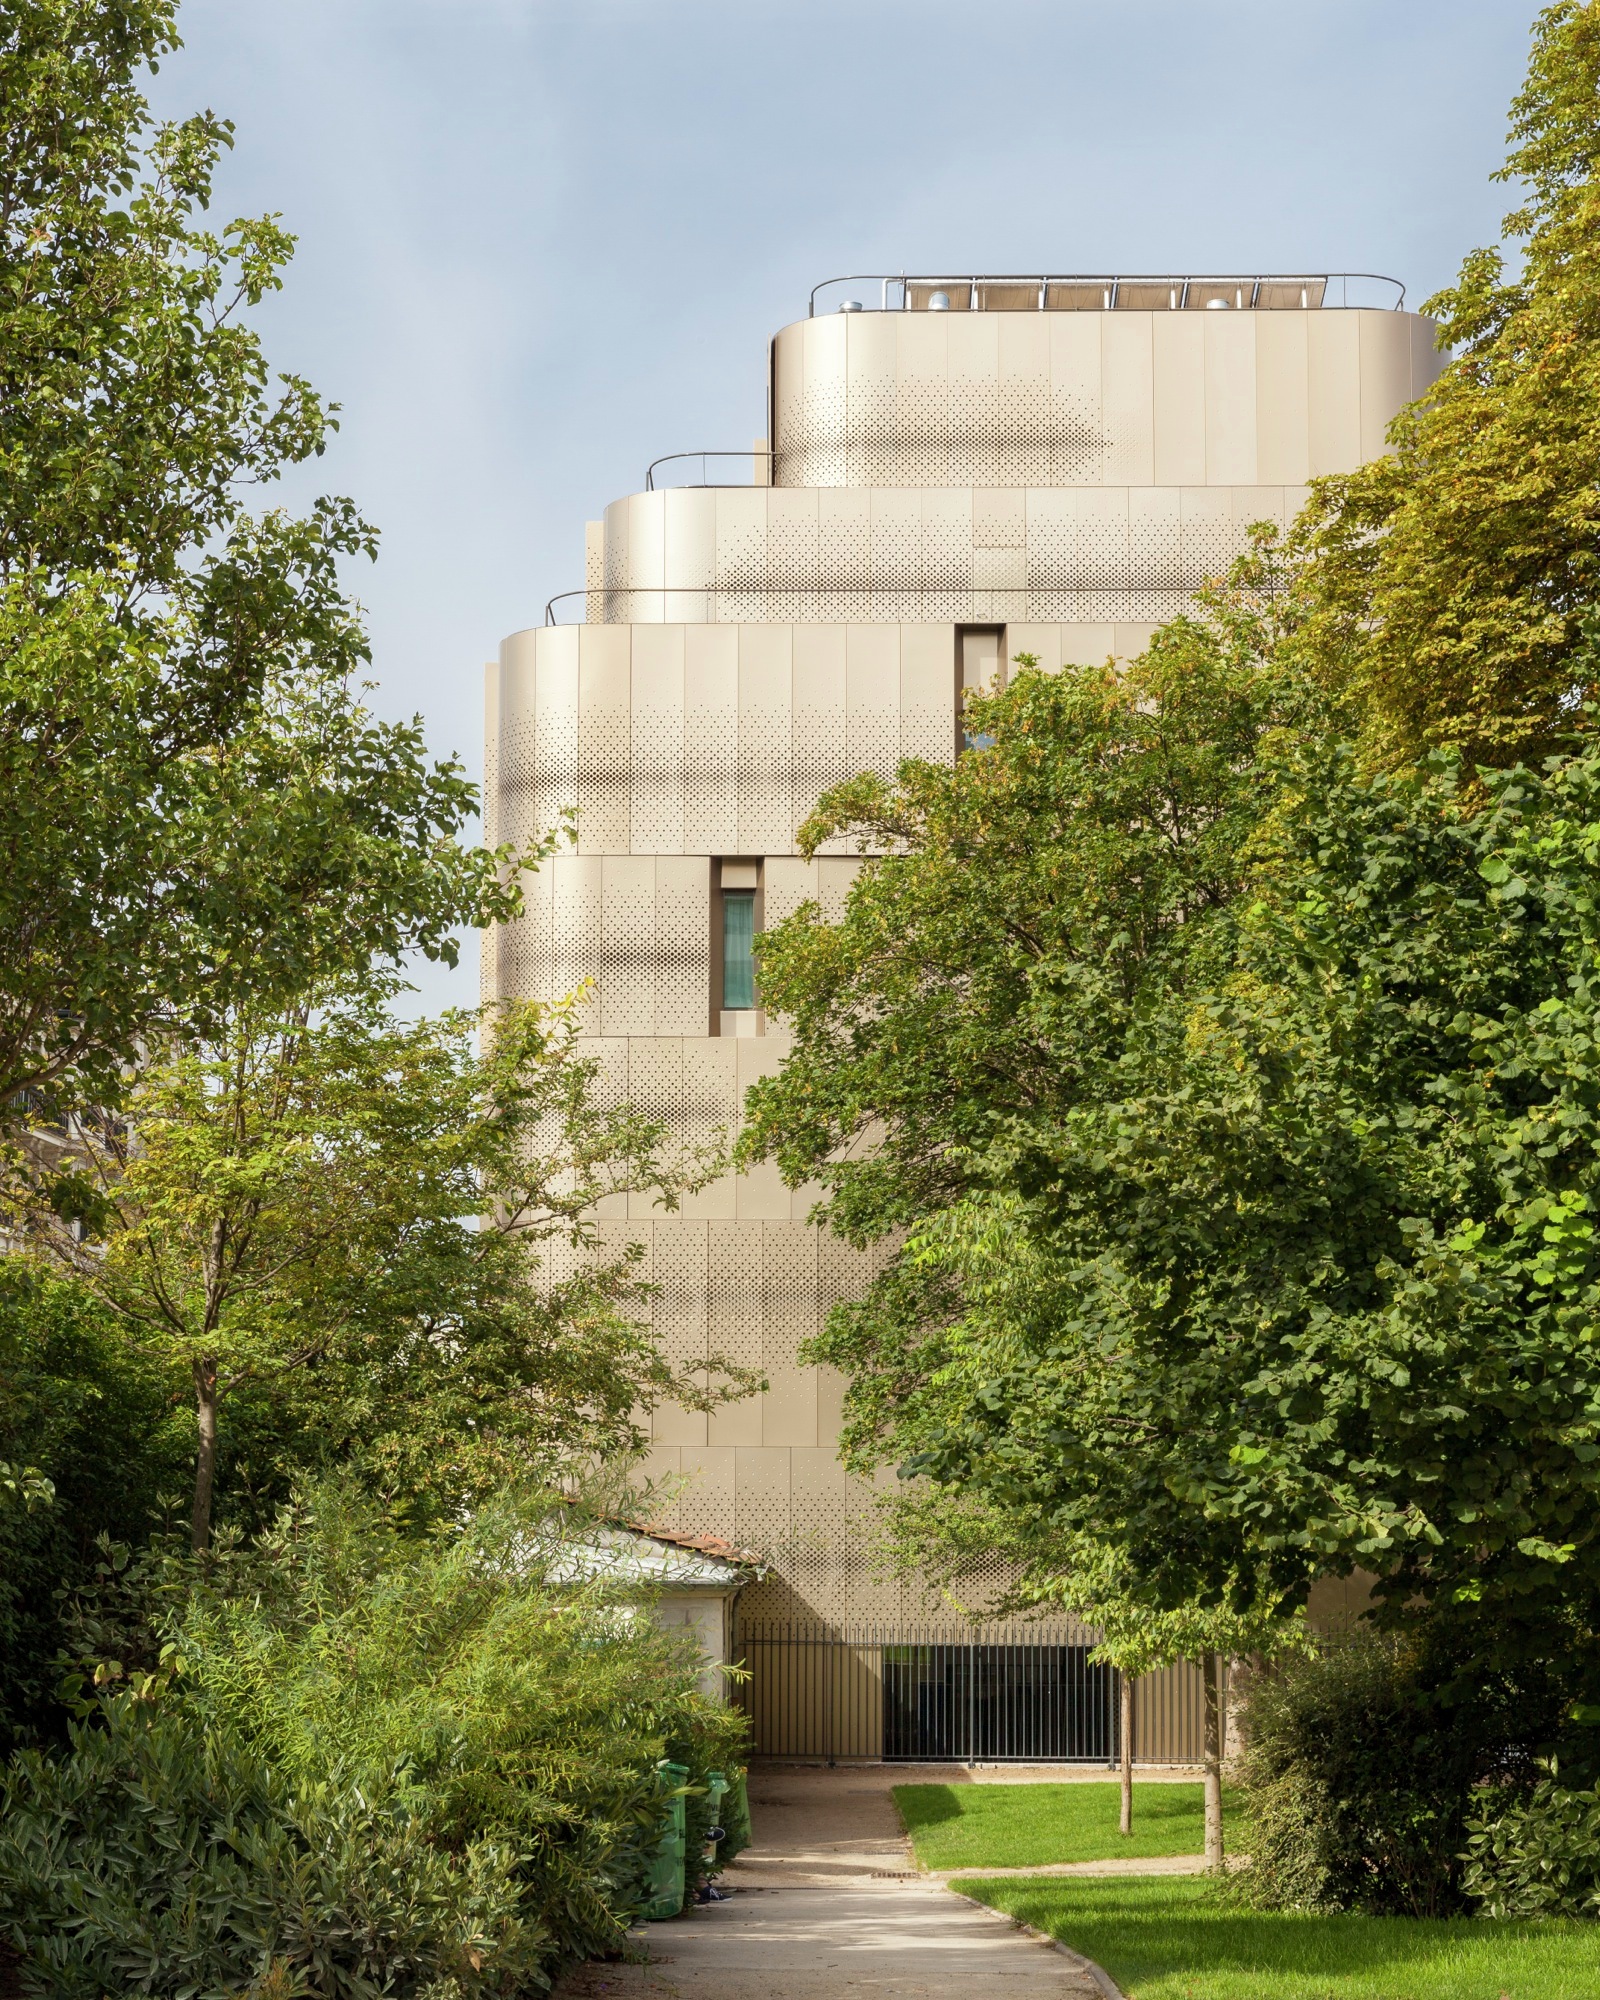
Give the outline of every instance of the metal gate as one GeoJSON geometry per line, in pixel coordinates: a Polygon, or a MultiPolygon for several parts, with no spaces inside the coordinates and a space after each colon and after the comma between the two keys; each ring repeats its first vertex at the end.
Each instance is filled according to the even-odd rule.
{"type": "Polygon", "coordinates": [[[820,1629],[764,1622],[744,1627],[740,1644],[747,1675],[738,1696],[752,1718],[755,1754],[768,1757],[833,1760],[1114,1762],[1118,1753],[1118,1677],[1112,1668],[1090,1662],[1092,1633],[989,1635],[968,1642],[948,1632],[820,1629]]]}

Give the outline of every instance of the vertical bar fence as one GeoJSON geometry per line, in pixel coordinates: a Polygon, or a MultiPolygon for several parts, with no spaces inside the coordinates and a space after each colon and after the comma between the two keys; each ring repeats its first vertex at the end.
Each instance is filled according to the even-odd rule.
{"type": "MultiPolygon", "coordinates": [[[[948,1630],[864,1627],[840,1628],[762,1621],[743,1626],[740,1649],[747,1675],[737,1696],[751,1718],[754,1754],[766,1758],[812,1761],[1116,1763],[1119,1755],[1120,1678],[1114,1669],[1090,1659],[1097,1635],[1074,1629],[1056,1633],[1035,1628],[970,1636],[948,1630]]],[[[1135,1682],[1133,1756],[1141,1764],[1193,1764],[1202,1754],[1203,1715],[1199,1673],[1182,1663],[1135,1682]]]]}

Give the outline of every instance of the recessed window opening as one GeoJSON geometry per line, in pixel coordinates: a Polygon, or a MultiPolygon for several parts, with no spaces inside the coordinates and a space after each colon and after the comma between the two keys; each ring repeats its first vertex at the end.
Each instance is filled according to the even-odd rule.
{"type": "Polygon", "coordinates": [[[965,728],[964,705],[966,695],[973,691],[996,692],[1004,687],[1005,628],[1001,626],[961,626],[957,631],[958,713],[962,717],[959,729],[959,747],[963,749],[991,748],[994,738],[986,734],[974,735],[965,728]]]}
{"type": "Polygon", "coordinates": [[[752,889],[724,889],[722,896],[722,1007],[729,1011],[754,1009],[756,1005],[754,946],[756,892],[752,889]]]}

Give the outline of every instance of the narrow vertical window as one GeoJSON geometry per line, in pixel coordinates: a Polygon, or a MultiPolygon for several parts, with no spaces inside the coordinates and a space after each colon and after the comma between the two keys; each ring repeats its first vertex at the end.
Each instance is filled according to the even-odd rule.
{"type": "Polygon", "coordinates": [[[722,897],[723,921],[723,983],[722,1006],[725,1010],[748,1010],[756,1007],[753,940],[755,933],[755,892],[751,890],[724,890],[722,897]]]}

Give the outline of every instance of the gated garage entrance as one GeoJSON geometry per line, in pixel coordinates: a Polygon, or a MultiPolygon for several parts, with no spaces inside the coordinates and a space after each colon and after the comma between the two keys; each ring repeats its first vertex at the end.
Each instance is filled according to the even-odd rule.
{"type": "MultiPolygon", "coordinates": [[[[755,1754],[769,1758],[833,1761],[1116,1763],[1118,1752],[1119,1679],[1114,1669],[1090,1661],[1096,1634],[1074,1627],[1053,1631],[1032,1627],[963,1639],[952,1632],[823,1628],[755,1622],[741,1631],[739,1650],[748,1675],[737,1695],[751,1716],[755,1754]]],[[[1135,1682],[1133,1757],[1140,1763],[1192,1763],[1200,1756],[1202,1723],[1199,1675],[1185,1665],[1135,1682]]]]}

